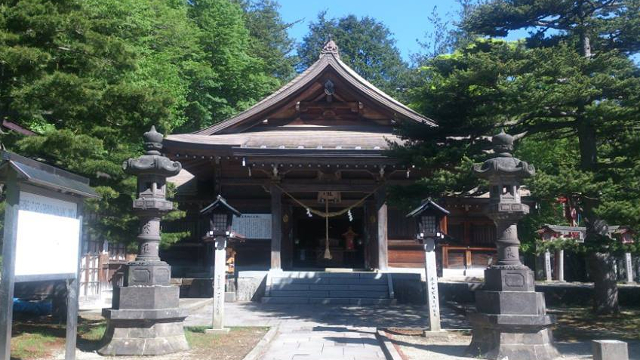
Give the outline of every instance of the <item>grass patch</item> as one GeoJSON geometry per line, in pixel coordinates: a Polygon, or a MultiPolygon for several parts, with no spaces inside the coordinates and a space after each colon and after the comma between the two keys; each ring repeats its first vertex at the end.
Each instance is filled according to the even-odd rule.
{"type": "MultiPolygon", "coordinates": [[[[234,343],[243,344],[257,338],[256,344],[270,328],[266,327],[231,327],[229,334],[208,334],[204,332],[211,327],[199,326],[197,327],[185,327],[185,335],[190,347],[194,350],[199,352],[203,350],[209,351],[227,347],[227,345],[234,345],[234,343]]],[[[246,352],[248,352],[254,346],[251,346],[246,352]]],[[[225,348],[229,351],[233,349],[225,348]]],[[[244,350],[241,347],[240,351],[244,350]]]]}
{"type": "MultiPolygon", "coordinates": [[[[11,360],[27,360],[43,358],[50,356],[62,350],[64,346],[66,337],[66,325],[57,323],[50,317],[41,317],[39,318],[19,320],[14,321],[11,344],[11,360]]],[[[106,329],[106,322],[103,320],[90,320],[79,318],[77,346],[80,348],[87,347],[96,347],[106,329]]]]}
{"type": "MultiPolygon", "coordinates": [[[[185,335],[191,348],[190,354],[191,358],[202,360],[241,360],[255,346],[268,330],[268,327],[237,327],[231,328],[229,334],[205,334],[206,326],[185,328],[185,335]]],[[[48,358],[62,351],[64,347],[66,334],[65,324],[55,323],[49,316],[27,320],[14,320],[13,330],[11,360],[28,360],[48,358]]],[[[106,328],[106,321],[102,318],[97,319],[79,318],[77,347],[84,351],[94,351],[98,349],[106,328]]]]}
{"type": "Polygon", "coordinates": [[[190,359],[207,360],[242,360],[255,346],[263,337],[268,330],[268,327],[234,327],[230,328],[230,332],[225,334],[206,334],[205,331],[208,327],[189,327],[185,329],[185,334],[190,346],[190,359]]]}
{"type": "Polygon", "coordinates": [[[12,359],[20,360],[35,359],[44,357],[51,354],[51,349],[59,348],[64,345],[64,340],[49,334],[33,333],[35,334],[24,333],[17,336],[12,339],[11,348],[12,359]]]}
{"type": "Polygon", "coordinates": [[[53,349],[61,348],[64,344],[66,334],[65,325],[56,323],[50,317],[44,317],[31,320],[15,320],[12,327],[11,353],[12,359],[21,360],[25,360],[41,358],[51,354],[53,349]]]}
{"type": "Polygon", "coordinates": [[[554,314],[557,318],[557,324],[554,330],[554,338],[566,341],[574,341],[598,339],[613,339],[625,341],[640,340],[640,308],[628,308],[615,315],[594,315],[591,311],[591,307],[555,307],[548,310],[549,314],[554,314]]]}

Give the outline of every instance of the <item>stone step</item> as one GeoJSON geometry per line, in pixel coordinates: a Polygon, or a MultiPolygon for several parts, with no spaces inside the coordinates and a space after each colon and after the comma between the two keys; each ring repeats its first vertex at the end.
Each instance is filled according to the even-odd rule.
{"type": "Polygon", "coordinates": [[[327,272],[317,271],[319,272],[311,271],[284,271],[282,272],[274,272],[269,275],[273,278],[315,278],[319,277],[328,278],[350,278],[373,279],[386,279],[387,273],[363,272],[327,272]]]}
{"type": "Polygon", "coordinates": [[[388,305],[395,304],[396,299],[380,298],[349,298],[303,297],[262,297],[262,303],[277,304],[313,304],[336,305],[388,305]]]}
{"type": "Polygon", "coordinates": [[[327,284],[329,285],[321,284],[293,284],[279,283],[277,284],[272,284],[271,290],[300,291],[308,290],[315,291],[388,291],[388,285],[386,284],[365,285],[361,284],[345,284],[335,285],[327,284]]]}
{"type": "Polygon", "coordinates": [[[282,284],[307,284],[330,285],[387,285],[388,281],[386,278],[382,279],[353,278],[328,278],[324,277],[308,278],[285,278],[271,277],[271,285],[282,284]]]}
{"type": "Polygon", "coordinates": [[[299,290],[295,291],[277,290],[272,290],[270,293],[270,297],[297,297],[320,298],[379,298],[377,299],[389,298],[389,295],[388,291],[350,291],[352,290],[343,291],[338,290],[332,291],[321,291],[299,290]]]}

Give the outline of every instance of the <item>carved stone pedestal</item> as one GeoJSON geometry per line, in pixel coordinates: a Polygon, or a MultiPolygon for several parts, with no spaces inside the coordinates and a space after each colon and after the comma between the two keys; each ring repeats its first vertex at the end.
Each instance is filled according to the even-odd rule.
{"type": "Polygon", "coordinates": [[[552,342],[552,336],[550,328],[555,321],[551,316],[546,314],[545,302],[543,293],[535,292],[534,287],[533,272],[525,267],[520,268],[508,269],[489,268],[485,272],[485,289],[476,292],[476,313],[472,313],[468,317],[473,329],[473,339],[467,350],[467,355],[489,359],[502,359],[506,358],[522,360],[550,360],[556,358],[558,354],[552,342]]]}
{"type": "MultiPolygon", "coordinates": [[[[111,309],[103,309],[103,316],[109,321],[103,341],[103,346],[97,351],[102,355],[136,356],[145,355],[161,355],[185,351],[189,349],[183,330],[183,321],[188,316],[187,309],[179,309],[179,287],[169,285],[168,279],[163,284],[147,285],[137,285],[114,288],[113,300],[111,309]]],[[[130,280],[135,273],[153,273],[153,271],[143,272],[141,265],[128,268],[130,280]]],[[[157,270],[154,266],[150,270],[157,270]]]]}
{"type": "Polygon", "coordinates": [[[177,352],[189,350],[189,345],[185,337],[182,323],[188,314],[185,309],[172,308],[174,309],[155,309],[125,310],[103,309],[102,314],[109,323],[105,334],[106,344],[97,352],[101,355],[109,355],[150,356],[172,354],[177,352]]]}

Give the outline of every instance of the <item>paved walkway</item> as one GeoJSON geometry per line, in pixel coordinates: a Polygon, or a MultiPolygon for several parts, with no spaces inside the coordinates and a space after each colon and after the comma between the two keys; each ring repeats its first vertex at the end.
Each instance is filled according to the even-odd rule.
{"type": "MultiPolygon", "coordinates": [[[[225,326],[278,326],[278,333],[260,359],[265,360],[318,360],[322,359],[349,360],[379,360],[385,358],[375,334],[377,327],[387,327],[402,324],[406,327],[425,327],[428,323],[425,306],[369,306],[365,307],[309,305],[290,305],[251,303],[226,303],[225,308],[225,326]]],[[[211,323],[211,306],[206,306],[186,318],[186,326],[207,325],[211,323]]],[[[454,327],[464,326],[464,319],[453,312],[443,309],[446,314],[447,322],[445,326],[454,327]]]]}
{"type": "Polygon", "coordinates": [[[375,336],[375,328],[356,328],[339,326],[335,327],[327,327],[318,326],[310,328],[304,328],[290,327],[280,328],[278,333],[260,360],[318,360],[322,359],[351,360],[380,360],[385,358],[375,336]]]}
{"type": "MultiPolygon", "coordinates": [[[[428,326],[427,306],[396,305],[386,306],[354,306],[266,304],[251,302],[225,303],[225,326],[279,326],[283,328],[289,326],[300,328],[309,328],[318,326],[329,327],[335,326],[356,328],[365,327],[373,328],[380,327],[394,327],[400,324],[404,327],[412,327],[419,328],[428,326]]],[[[212,305],[205,305],[196,311],[192,311],[190,316],[185,320],[185,326],[202,326],[211,324],[212,305]]],[[[442,310],[443,328],[463,329],[468,327],[464,317],[453,311],[443,306],[442,310]]]]}

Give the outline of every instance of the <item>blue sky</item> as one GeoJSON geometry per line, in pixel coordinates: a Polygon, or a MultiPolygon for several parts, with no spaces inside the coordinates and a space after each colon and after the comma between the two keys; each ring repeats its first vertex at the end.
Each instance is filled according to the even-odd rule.
{"type": "MultiPolygon", "coordinates": [[[[277,0],[281,6],[280,12],[285,22],[292,23],[301,19],[301,21],[289,29],[289,33],[296,41],[301,42],[308,29],[309,23],[316,20],[319,11],[327,10],[328,18],[338,18],[349,14],[353,14],[359,17],[370,16],[382,22],[389,28],[404,59],[408,62],[411,54],[421,51],[416,39],[424,40],[425,34],[433,30],[433,25],[427,20],[435,5],[442,19],[456,20],[459,6],[455,0],[306,0],[277,0]]],[[[518,30],[510,33],[506,39],[514,40],[528,36],[526,30],[518,30]]],[[[640,66],[640,53],[631,58],[640,66]]]]}
{"type": "MultiPolygon", "coordinates": [[[[352,13],[358,17],[369,16],[381,21],[389,28],[397,42],[397,46],[405,60],[409,60],[409,55],[421,51],[416,39],[424,39],[425,33],[429,32],[434,28],[428,19],[435,5],[441,18],[457,18],[456,13],[460,6],[453,0],[317,0],[278,0],[281,6],[280,12],[285,22],[303,21],[290,28],[289,32],[292,37],[300,42],[308,30],[308,24],[316,19],[319,12],[327,9],[328,18],[341,17],[352,13]]],[[[527,33],[519,31],[517,34],[510,35],[507,39],[515,39],[527,33]]]]}

